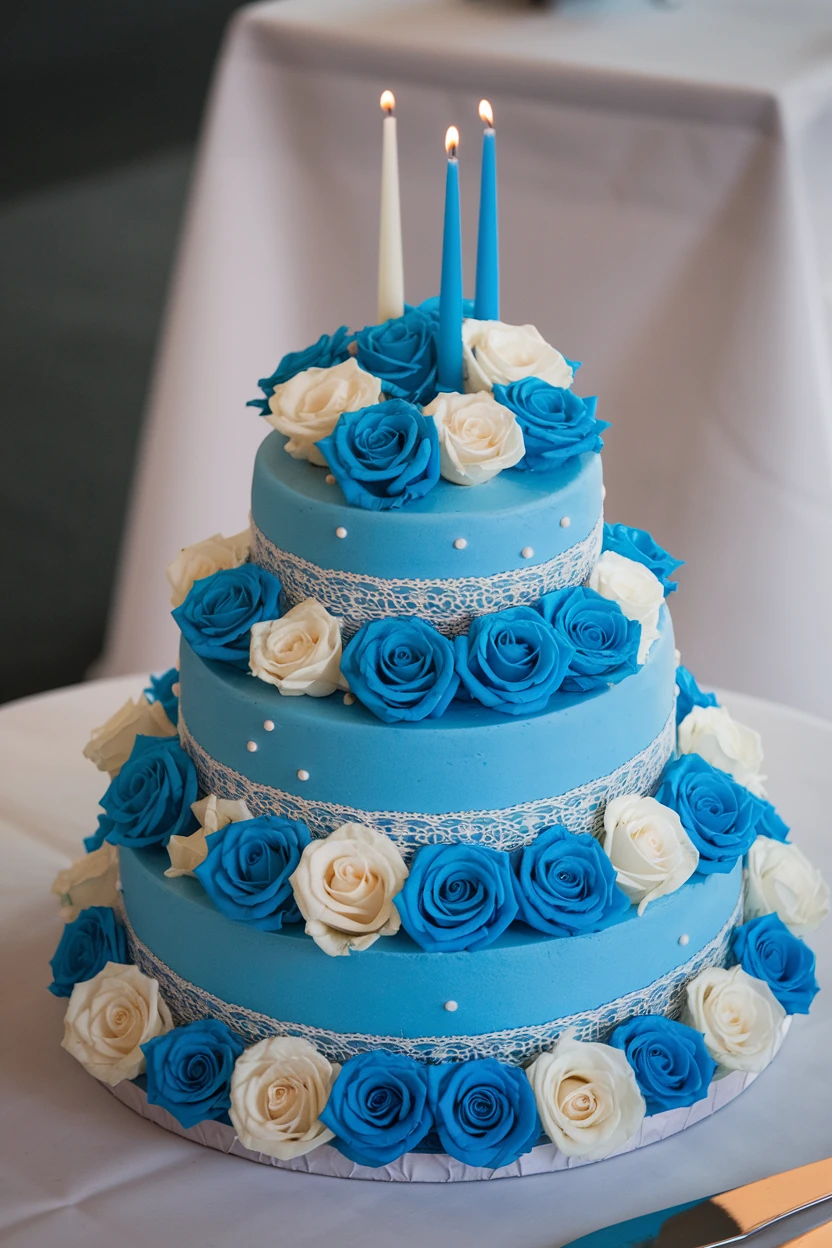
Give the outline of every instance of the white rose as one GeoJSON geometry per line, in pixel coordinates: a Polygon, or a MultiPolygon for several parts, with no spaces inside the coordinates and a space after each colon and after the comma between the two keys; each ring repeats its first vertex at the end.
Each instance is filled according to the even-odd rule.
{"type": "Polygon", "coordinates": [[[525,453],[523,434],[514,414],[486,392],[460,394],[442,393],[423,409],[425,414],[432,416],[437,427],[440,449],[440,470],[442,477],[458,485],[476,486],[494,477],[501,471],[518,463],[525,453]]]}
{"type": "Polygon", "coordinates": [[[542,1126],[549,1138],[564,1155],[598,1159],[606,1156],[622,1145],[638,1130],[645,1113],[645,1102],[638,1088],[634,1073],[622,1051],[601,1043],[580,1042],[564,1034],[552,1052],[541,1053],[525,1071],[534,1093],[542,1126]]]}
{"type": "Polygon", "coordinates": [[[686,832],[677,813],[650,797],[624,795],[607,802],[604,815],[603,847],[617,873],[617,883],[631,901],[638,904],[638,914],[642,915],[649,902],[677,890],[697,869],[699,853],[686,832]]]}
{"type": "Polygon", "coordinates": [[[353,357],[339,364],[326,368],[311,367],[276,387],[268,403],[272,413],[266,418],[281,433],[289,438],[285,450],[294,457],[321,466],[326,466],[326,460],[315,443],[331,434],[341,414],[378,403],[381,395],[381,381],[362,369],[353,357]]]}
{"type": "Polygon", "coordinates": [[[111,777],[116,776],[130,755],[137,735],[142,735],[161,738],[176,735],[177,727],[172,724],[159,701],[149,702],[143,693],[136,701],[129,700],[104,724],[93,730],[89,741],[83,751],[83,755],[94,763],[99,770],[108,772],[111,777]]]}
{"type": "Polygon", "coordinates": [[[119,872],[118,854],[115,846],[105,841],[99,848],[83,856],[58,873],[50,891],[60,899],[60,915],[64,922],[73,922],[82,910],[91,906],[114,907],[118,901],[117,887],[119,872]]]}
{"type": "Polygon", "coordinates": [[[604,597],[617,603],[627,618],[641,623],[641,637],[637,661],[643,664],[654,642],[658,637],[658,620],[661,607],[664,602],[664,591],[661,583],[652,571],[642,564],[612,551],[605,551],[601,555],[590,576],[589,587],[604,597]]]}
{"type": "Polygon", "coordinates": [[[392,935],[399,929],[401,920],[393,901],[408,875],[407,867],[394,843],[381,833],[359,824],[347,823],[324,839],[314,840],[304,849],[298,867],[290,879],[296,903],[306,922],[306,931],[327,954],[335,956],[366,949],[381,936],[392,935]]]}
{"type": "Polygon", "coordinates": [[[230,1117],[240,1142],[248,1149],[283,1160],[304,1155],[333,1138],[333,1133],[319,1119],[341,1066],[329,1062],[305,1039],[290,1037],[270,1037],[250,1047],[237,1059],[232,1076],[230,1117]]]}
{"type": "Polygon", "coordinates": [[[763,1069],[773,1057],[779,1033],[786,1014],[766,983],[750,976],[739,965],[729,969],[717,967],[703,970],[688,985],[684,1021],[704,1035],[706,1047],[714,1060],[724,1068],[757,1072],[763,1069]]]}
{"type": "Polygon", "coordinates": [[[277,687],[281,695],[324,697],[347,685],[340,672],[342,648],[340,620],[329,614],[320,602],[310,598],[293,607],[281,619],[254,624],[251,629],[250,659],[249,664],[251,672],[260,679],[277,687]]]}
{"type": "Polygon", "coordinates": [[[764,776],[761,772],[763,761],[762,743],[759,733],[733,720],[726,708],[720,706],[712,707],[695,706],[681,722],[678,731],[678,747],[681,754],[697,753],[714,766],[728,773],[758,797],[765,797],[764,776]]]}
{"type": "Polygon", "coordinates": [[[534,376],[555,386],[569,389],[573,379],[573,369],[561,354],[547,342],[533,325],[515,326],[498,321],[481,321],[470,318],[463,321],[463,373],[465,377],[465,388],[467,392],[490,391],[495,384],[507,384],[529,376],[534,376]]]}
{"type": "Polygon", "coordinates": [[[248,560],[252,536],[249,528],[240,533],[228,538],[218,534],[184,548],[166,570],[166,576],[172,588],[171,605],[177,607],[183,603],[195,582],[219,571],[239,567],[248,560]]]}
{"type": "Polygon", "coordinates": [[[201,825],[193,834],[185,836],[174,835],[170,837],[167,847],[171,865],[165,872],[165,877],[174,878],[184,875],[192,876],[196,868],[205,860],[208,851],[207,837],[233,822],[250,820],[252,816],[242,799],[231,800],[209,795],[191,804],[191,810],[201,825]]]}
{"type": "Polygon", "coordinates": [[[748,852],[745,900],[745,918],[749,919],[774,913],[798,936],[815,930],[829,913],[830,905],[829,888],[820,872],[795,844],[781,842],[765,836],[758,836],[748,852]]]}
{"type": "Polygon", "coordinates": [[[132,1079],[145,1070],[145,1059],[140,1046],[172,1029],[173,1023],[169,1010],[160,993],[158,982],[146,976],[135,966],[108,962],[94,978],[74,985],[65,1016],[62,1046],[80,1062],[88,1072],[101,1081],[114,1086],[126,1079],[132,1079]]]}

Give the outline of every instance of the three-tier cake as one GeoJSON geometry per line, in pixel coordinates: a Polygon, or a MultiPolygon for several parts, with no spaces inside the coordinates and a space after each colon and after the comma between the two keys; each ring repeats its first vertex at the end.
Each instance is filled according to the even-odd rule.
{"type": "Polygon", "coordinates": [[[602,422],[574,386],[576,367],[531,328],[469,318],[463,324],[465,394],[439,388],[435,301],[353,334],[343,329],[282,360],[257,403],[274,426],[255,459],[250,531],[184,549],[168,570],[182,640],[179,663],[94,733],[86,754],[111,777],[89,853],[55,882],[68,923],[53,962],[53,993],[69,997],[63,1046],[138,1112],[204,1143],[271,1163],[333,1174],[415,1179],[488,1177],[556,1169],[649,1143],[702,1118],[739,1092],[776,1054],[791,1014],[806,1012],[816,990],[813,955],[801,939],[828,911],[828,890],[764,795],[761,744],[679,665],[667,603],[679,564],[643,531],[603,522],[602,422]]]}

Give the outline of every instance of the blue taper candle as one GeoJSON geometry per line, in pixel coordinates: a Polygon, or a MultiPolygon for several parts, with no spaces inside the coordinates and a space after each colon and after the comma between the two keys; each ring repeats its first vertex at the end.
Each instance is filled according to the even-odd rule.
{"type": "Polygon", "coordinates": [[[437,351],[438,355],[438,382],[440,389],[463,392],[462,358],[462,328],[463,306],[461,234],[459,172],[457,154],[459,139],[457,127],[450,127],[446,133],[445,146],[448,154],[446,187],[437,351]]]}
{"type": "Polygon", "coordinates": [[[479,114],[486,127],[483,136],[475,297],[474,318],[482,320],[500,320],[498,223],[496,169],[496,135],[493,125],[493,111],[488,100],[481,100],[479,107],[479,114]]]}

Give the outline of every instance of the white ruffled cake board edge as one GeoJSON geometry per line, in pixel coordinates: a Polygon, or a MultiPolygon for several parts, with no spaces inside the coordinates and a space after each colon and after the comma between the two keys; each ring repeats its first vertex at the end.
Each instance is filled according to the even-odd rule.
{"type": "MultiPolygon", "coordinates": [[[[282,1169],[330,1177],[397,1182],[437,1183],[523,1177],[568,1169],[593,1163],[583,1158],[566,1156],[550,1143],[539,1145],[510,1165],[495,1170],[468,1166],[445,1154],[409,1153],[385,1166],[374,1168],[354,1164],[331,1145],[323,1145],[304,1156],[286,1162],[245,1148],[238,1139],[232,1126],[209,1120],[189,1129],[183,1128],[173,1116],[159,1106],[148,1104],[146,1093],[134,1083],[126,1081],[110,1089],[117,1099],[144,1118],[183,1138],[226,1154],[282,1169]]],[[[608,1157],[616,1157],[661,1141],[709,1117],[739,1096],[759,1076],[751,1072],[729,1071],[715,1078],[706,1097],[691,1106],[667,1111],[645,1118],[638,1132],[608,1157]]],[[[777,1046],[778,1051],[792,1020],[786,1019],[777,1046]]]]}

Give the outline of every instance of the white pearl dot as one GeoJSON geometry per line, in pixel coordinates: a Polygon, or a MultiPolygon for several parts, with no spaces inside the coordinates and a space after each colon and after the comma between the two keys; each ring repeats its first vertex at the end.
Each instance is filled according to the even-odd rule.
{"type": "Polygon", "coordinates": [[[340,526],[336,528],[335,533],[337,538],[343,539],[347,537],[347,530],[344,526],[340,526]]]}
{"type": "Polygon", "coordinates": [[[453,544],[455,549],[460,550],[464,550],[467,546],[467,539],[460,537],[455,540],[453,544]]]}
{"type": "Polygon", "coordinates": [[[560,527],[565,528],[563,529],[570,527],[571,521],[569,516],[563,516],[560,520],[560,527]]]}
{"type": "Polygon", "coordinates": [[[603,484],[602,486],[602,499],[603,501],[606,497],[606,492],[607,494],[606,488],[603,484]]]}
{"type": "Polygon", "coordinates": [[[275,727],[274,720],[268,719],[264,721],[263,727],[265,731],[270,732],[274,731],[275,727]]]}
{"type": "Polygon", "coordinates": [[[690,941],[690,937],[686,932],[679,937],[678,941],[679,945],[684,947],[688,945],[690,941]]]}
{"type": "Polygon", "coordinates": [[[310,773],[304,769],[299,769],[297,772],[297,776],[298,780],[303,781],[308,781],[310,777],[310,773]]]}
{"type": "Polygon", "coordinates": [[[257,751],[258,747],[257,743],[250,739],[247,743],[247,750],[252,753],[257,751]]]}
{"type": "Polygon", "coordinates": [[[534,554],[534,549],[530,546],[525,546],[521,551],[521,556],[525,559],[531,558],[534,554]]]}
{"type": "Polygon", "coordinates": [[[454,1000],[449,1000],[444,1003],[444,1009],[449,1012],[455,1012],[458,1008],[458,1003],[454,1000]]]}
{"type": "Polygon", "coordinates": [[[349,692],[344,695],[343,702],[345,706],[351,706],[355,701],[355,696],[349,692]]]}
{"type": "Polygon", "coordinates": [[[335,484],[335,477],[330,473],[325,476],[325,482],[327,485],[331,485],[335,484]]]}

